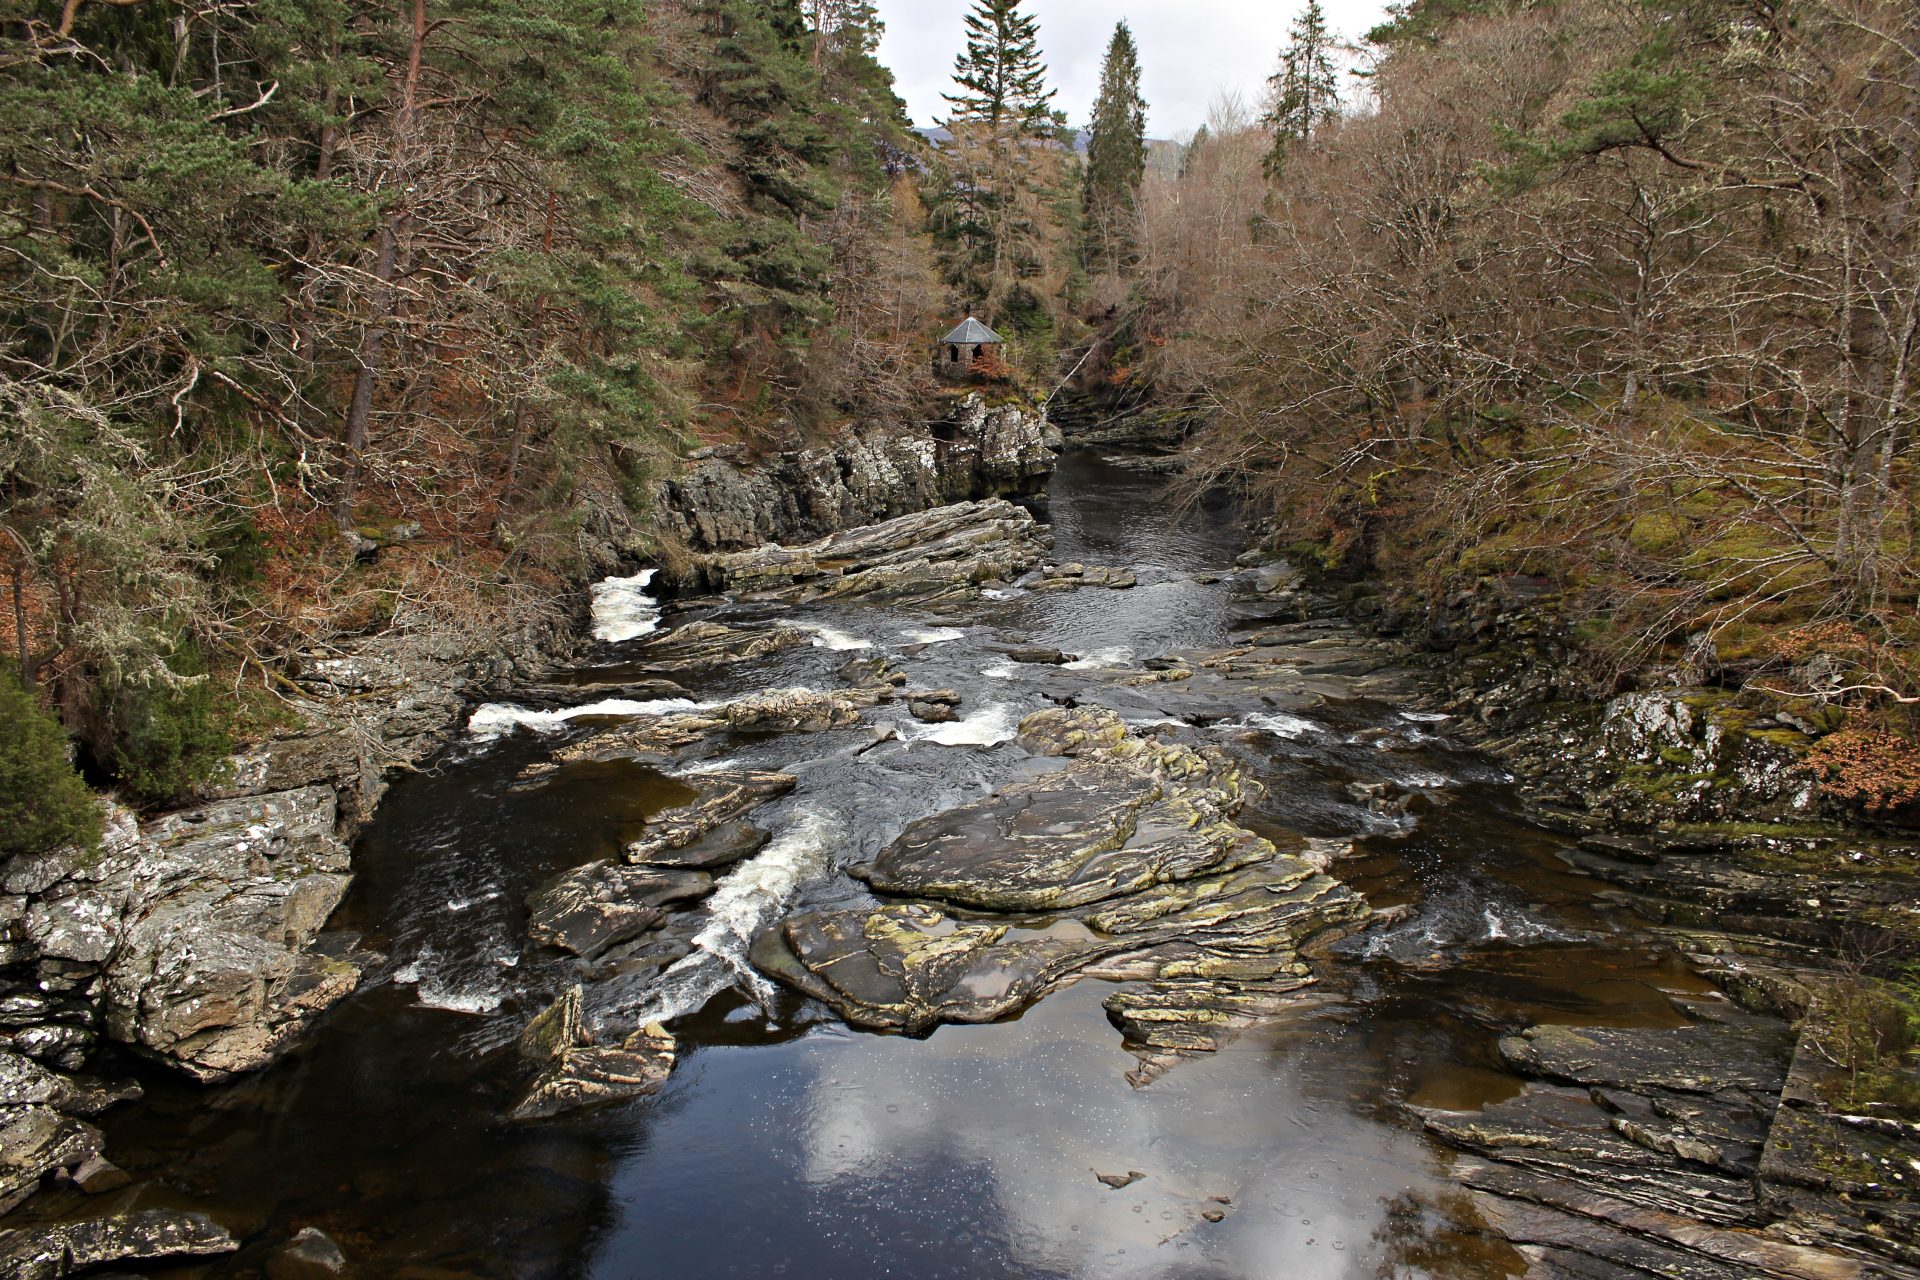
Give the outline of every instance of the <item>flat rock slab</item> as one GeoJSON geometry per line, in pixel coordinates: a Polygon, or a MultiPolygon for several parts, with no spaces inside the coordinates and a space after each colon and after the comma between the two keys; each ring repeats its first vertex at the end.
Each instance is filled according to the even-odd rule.
{"type": "Polygon", "coordinates": [[[625,647],[622,654],[657,671],[674,672],[694,671],[757,659],[783,650],[812,644],[813,634],[795,627],[738,628],[715,622],[697,621],[660,632],[639,645],[625,647]]]}
{"type": "Polygon", "coordinates": [[[1501,1040],[1498,1048],[1504,1061],[1523,1074],[1558,1081],[1640,1090],[1658,1088],[1687,1093],[1711,1094],[1737,1090],[1759,1095],[1777,1096],[1785,1082],[1794,1047],[1793,1034],[1782,1024],[1735,1027],[1717,1023],[1669,1029],[1631,1029],[1537,1026],[1501,1040]]]}
{"type": "Polygon", "coordinates": [[[1155,982],[1120,992],[1103,1002],[1109,1017],[1129,1045],[1155,1054],[1207,1052],[1220,1048],[1248,1025],[1276,1017],[1295,1003],[1295,993],[1313,984],[1310,977],[1304,975],[1255,981],[1176,980],[1155,982]]]}
{"type": "Polygon", "coordinates": [[[665,905],[699,898],[712,891],[713,879],[703,872],[623,866],[600,861],[564,875],[537,893],[529,903],[531,914],[529,935],[534,942],[590,958],[660,925],[666,918],[665,905]]]}
{"type": "Polygon", "coordinates": [[[529,767],[520,777],[527,781],[544,778],[570,763],[601,763],[618,760],[669,762],[709,739],[731,732],[817,732],[859,725],[862,710],[880,698],[880,690],[862,689],[837,694],[801,689],[772,689],[720,704],[641,717],[606,728],[563,746],[549,760],[529,767]]]}
{"type": "Polygon", "coordinates": [[[158,1261],[223,1255],[240,1247],[232,1235],[204,1214],[149,1208],[103,1218],[0,1232],[0,1272],[14,1280],[57,1280],[113,1263],[158,1261]]]}
{"type": "Polygon", "coordinates": [[[1887,1280],[1912,1273],[1889,1269],[1857,1255],[1780,1238],[1754,1231],[1706,1225],[1687,1213],[1670,1212],[1614,1197],[1604,1185],[1584,1185],[1504,1166],[1468,1161],[1456,1168],[1456,1177],[1472,1191],[1475,1205],[1492,1229],[1514,1243],[1568,1255],[1565,1270],[1548,1273],[1584,1276],[1655,1276],[1689,1280],[1887,1280]]]}
{"type": "Polygon", "coordinates": [[[1427,1129],[1451,1145],[1508,1164],[1598,1190],[1621,1201],[1730,1226],[1752,1225],[1764,1220],[1752,1179],[1701,1168],[1692,1162],[1633,1140],[1614,1126],[1612,1117],[1581,1090],[1533,1085],[1517,1097],[1487,1107],[1477,1114],[1422,1112],[1427,1129]]]}
{"type": "Polygon", "coordinates": [[[788,921],[753,950],[755,962],[768,973],[831,1005],[852,1025],[921,1035],[941,1023],[989,1022],[1024,1008],[1095,957],[1125,948],[1125,944],[1099,938],[1078,921],[1063,919],[1048,923],[963,922],[925,904],[904,904],[859,911],[805,913],[788,921]]]}
{"type": "Polygon", "coordinates": [[[648,864],[663,861],[671,866],[675,851],[683,849],[770,800],[791,792],[798,782],[791,774],[742,770],[710,773],[687,779],[700,793],[694,802],[665,811],[649,821],[644,834],[628,846],[625,856],[629,862],[648,864]]]}
{"type": "Polygon", "coordinates": [[[702,558],[696,574],[715,588],[740,592],[753,599],[793,601],[902,602],[936,605],[972,598],[981,582],[1011,580],[1044,557],[1043,535],[1030,513],[1010,502],[994,499],[946,506],[840,532],[809,545],[794,547],[771,545],[745,551],[702,558]]]}
{"type": "Polygon", "coordinates": [[[771,839],[770,831],[742,822],[735,821],[722,824],[691,842],[674,848],[657,848],[648,855],[644,865],[655,867],[713,871],[747,859],[760,851],[771,839]]]}

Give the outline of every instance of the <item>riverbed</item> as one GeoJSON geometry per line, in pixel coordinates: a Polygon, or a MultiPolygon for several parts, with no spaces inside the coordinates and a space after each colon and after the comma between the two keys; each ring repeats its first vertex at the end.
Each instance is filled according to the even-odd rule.
{"type": "MultiPolygon", "coordinates": [[[[146,1202],[192,1204],[254,1243],[189,1275],[254,1275],[271,1245],[310,1225],[334,1237],[360,1274],[399,1277],[1286,1277],[1497,1277],[1523,1274],[1524,1259],[1480,1222],[1411,1108],[1467,1109],[1520,1092],[1494,1049],[1499,1037],[1532,1024],[1679,1027],[1678,998],[1712,998],[1682,963],[1594,904],[1593,884],[1558,858],[1568,841],[1528,824],[1499,766],[1465,747],[1412,672],[1387,664],[1306,673],[1288,695],[1232,706],[1100,678],[1166,653],[1223,647],[1262,622],[1224,579],[1246,537],[1233,510],[1171,502],[1159,481],[1084,452],[1066,455],[1039,510],[1053,528],[1055,560],[1131,570],[1131,589],[996,590],[958,610],[668,601],[659,634],[693,621],[808,628],[813,643],[678,678],[695,706],[775,687],[831,688],[849,658],[888,657],[920,688],[957,691],[959,718],[923,725],[894,703],[828,733],[736,735],[671,766],[595,763],[526,783],[567,741],[636,713],[634,705],[493,708],[427,772],[398,781],[355,850],[356,884],[334,925],[385,957],[361,992],[327,1016],[298,1051],[261,1075],[211,1090],[145,1072],[146,1099],[106,1117],[110,1148],[146,1202]],[[870,859],[913,820],[980,798],[1028,767],[1014,732],[1024,715],[1066,702],[1109,707],[1135,726],[1162,725],[1245,759],[1268,794],[1239,820],[1278,843],[1353,841],[1333,873],[1393,917],[1333,945],[1315,961],[1316,984],[1281,1016],[1138,1084],[1139,1064],[1101,1008],[1110,983],[1086,979],[1003,1021],[909,1037],[863,1033],[754,971],[744,957],[751,936],[796,909],[872,900],[846,869],[870,859]],[[561,872],[614,854],[650,816],[684,801],[704,770],[784,770],[798,785],[754,815],[773,840],[662,932],[679,944],[671,964],[587,965],[527,943],[527,895],[561,872]],[[608,1024],[665,1023],[680,1059],[660,1093],[549,1121],[512,1123],[514,1037],[586,970],[590,1016],[608,1024]],[[1011,645],[1060,648],[1075,659],[1061,666],[1011,661],[1011,645]],[[1403,803],[1367,802],[1379,782],[1403,803]]],[[[624,647],[658,632],[631,624],[570,679],[583,687],[638,675],[624,647]]],[[[57,1213],[70,1193],[52,1192],[34,1210],[57,1213]]],[[[1327,643],[1353,639],[1329,621],[1327,643]]]]}

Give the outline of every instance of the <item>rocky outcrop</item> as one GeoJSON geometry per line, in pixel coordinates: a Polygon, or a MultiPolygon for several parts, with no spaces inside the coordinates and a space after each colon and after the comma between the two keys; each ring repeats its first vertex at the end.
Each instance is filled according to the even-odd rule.
{"type": "Polygon", "coordinates": [[[1137,1079],[1148,1079],[1166,1055],[1215,1048],[1240,1027],[1279,1010],[1282,997],[1310,981],[1298,950],[1308,939],[1356,927],[1369,916],[1363,899],[1315,868],[1232,821],[1258,790],[1228,755],[1132,734],[1118,717],[1105,711],[1044,711],[1022,722],[1018,741],[1037,756],[1062,759],[1059,768],[1004,787],[988,798],[916,823],[856,874],[882,894],[916,899],[869,908],[805,911],[756,938],[752,958],[765,972],[832,1006],[854,1025],[923,1034],[942,1022],[980,1022],[1008,1016],[1069,981],[1091,975],[1138,981],[1108,1000],[1109,1012],[1133,1049],[1150,1060],[1137,1079]]]}
{"type": "Polygon", "coordinates": [[[48,1174],[73,1172],[100,1164],[101,1133],[83,1117],[93,1117],[117,1102],[140,1096],[137,1086],[111,1086],[60,1075],[17,1053],[0,1052],[0,1213],[5,1213],[33,1193],[48,1174]]]}
{"type": "Polygon", "coordinates": [[[1059,437],[1038,412],[1021,404],[990,405],[976,394],[955,402],[947,419],[909,430],[892,424],[856,430],[828,445],[756,457],[737,446],[718,446],[695,453],[683,474],[661,486],[658,503],[664,527],[692,551],[717,552],[808,541],[846,528],[882,521],[949,503],[1034,492],[1052,471],[1059,437]]]}
{"type": "Polygon", "coordinates": [[[768,545],[753,550],[702,557],[693,574],[713,589],[735,592],[747,599],[796,602],[889,602],[931,606],[972,598],[980,584],[1011,581],[1043,558],[1050,537],[1026,510],[1002,499],[961,503],[841,532],[803,546],[768,545]]]}
{"type": "Polygon", "coordinates": [[[208,804],[140,826],[119,810],[99,851],[64,850],[13,860],[0,887],[23,900],[23,940],[40,993],[89,992],[106,1034],[156,1055],[202,1080],[220,1080],[270,1062],[313,1016],[355,989],[360,969],[349,959],[315,952],[311,947],[350,882],[348,850],[337,834],[334,790],[317,786],[208,804]]]}

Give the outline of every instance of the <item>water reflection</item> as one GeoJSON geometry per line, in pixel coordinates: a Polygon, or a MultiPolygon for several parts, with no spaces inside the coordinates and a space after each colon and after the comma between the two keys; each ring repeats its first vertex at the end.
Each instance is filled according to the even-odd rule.
{"type": "Polygon", "coordinates": [[[1396,1117],[1364,1016],[1343,1002],[1310,1002],[1293,1023],[1265,1028],[1138,1091],[1123,1076],[1133,1064],[1099,1005],[1109,987],[1086,981],[1042,1003],[1017,1021],[984,1027],[945,1027],[925,1042],[822,1029],[784,1050],[778,1070],[752,1073],[757,1087],[727,1103],[727,1077],[753,1068],[703,1053],[697,1081],[680,1081],[687,1104],[657,1127],[654,1144],[615,1175],[622,1224],[602,1245],[596,1276],[668,1275],[710,1253],[675,1233],[703,1193],[752,1207],[729,1225],[728,1255],[738,1274],[1170,1277],[1325,1280],[1406,1273],[1410,1240],[1455,1254],[1448,1277],[1511,1275],[1511,1252],[1475,1244],[1470,1208],[1451,1192],[1440,1155],[1396,1117]],[[729,1104],[739,1111],[724,1127],[763,1157],[742,1185],[735,1149],[711,1132],[729,1104]],[[1097,1178],[1145,1175],[1116,1189],[1097,1178]]]}

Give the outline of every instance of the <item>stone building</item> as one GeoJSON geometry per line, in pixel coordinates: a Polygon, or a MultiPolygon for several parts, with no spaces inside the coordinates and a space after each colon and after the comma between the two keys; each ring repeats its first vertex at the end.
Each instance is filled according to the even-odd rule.
{"type": "Polygon", "coordinates": [[[1002,357],[1004,340],[993,330],[971,315],[940,340],[935,353],[934,367],[937,374],[948,379],[964,380],[974,376],[973,363],[982,356],[1002,357]]]}

